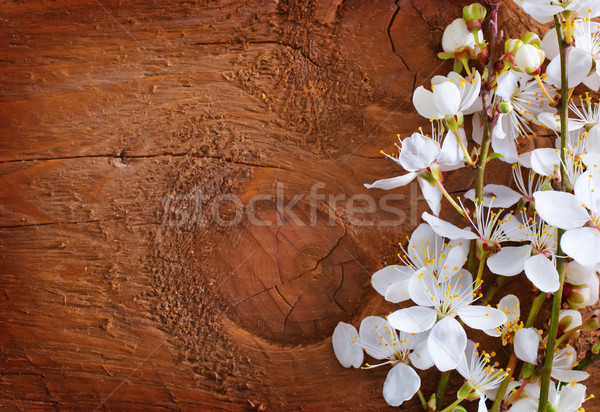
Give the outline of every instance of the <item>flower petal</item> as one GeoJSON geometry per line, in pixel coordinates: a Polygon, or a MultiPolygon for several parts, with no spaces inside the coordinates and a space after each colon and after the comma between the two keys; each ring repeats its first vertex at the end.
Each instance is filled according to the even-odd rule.
{"type": "Polygon", "coordinates": [[[364,349],[368,355],[376,359],[388,359],[395,354],[392,340],[398,338],[396,333],[385,319],[377,316],[368,316],[362,320],[359,331],[360,341],[364,349]]]}
{"type": "Polygon", "coordinates": [[[434,96],[432,92],[428,90],[426,90],[423,86],[419,86],[413,93],[413,104],[416,109],[420,115],[428,119],[437,119],[445,117],[437,109],[434,103],[434,96]]]}
{"type": "Polygon", "coordinates": [[[560,398],[557,407],[557,411],[574,411],[579,410],[585,400],[586,394],[586,387],[580,383],[575,385],[568,385],[562,388],[560,392],[560,398]]]}
{"type": "Polygon", "coordinates": [[[358,333],[355,327],[349,324],[340,321],[334,330],[332,337],[332,342],[335,355],[341,365],[347,368],[352,367],[357,368],[361,366],[364,358],[364,353],[358,338],[358,333]]]}
{"type": "Polygon", "coordinates": [[[371,284],[376,291],[383,296],[385,296],[388,287],[397,282],[408,280],[414,271],[415,270],[407,266],[393,265],[389,265],[374,273],[371,278],[371,284]]]}
{"type": "Polygon", "coordinates": [[[411,298],[408,291],[409,280],[408,279],[394,283],[388,287],[384,296],[386,301],[393,303],[398,303],[403,302],[411,298]]]}
{"type": "Polygon", "coordinates": [[[520,303],[518,297],[512,294],[508,294],[500,300],[498,305],[500,310],[502,310],[507,316],[507,322],[512,322],[519,318],[520,318],[520,303]]]}
{"type": "Polygon", "coordinates": [[[566,383],[577,382],[582,381],[586,379],[590,376],[587,372],[578,370],[564,369],[560,369],[553,367],[552,369],[551,376],[552,378],[562,382],[568,382],[566,383]]]}
{"type": "Polygon", "coordinates": [[[457,310],[457,313],[461,320],[468,326],[474,329],[482,330],[487,329],[494,329],[507,322],[506,314],[499,309],[478,305],[471,305],[457,310]]]}
{"type": "Polygon", "coordinates": [[[463,328],[458,321],[451,317],[446,317],[435,324],[430,333],[427,342],[429,352],[433,359],[437,368],[441,371],[445,371],[455,369],[464,353],[467,343],[467,337],[463,328]]]}
{"type": "Polygon", "coordinates": [[[561,240],[561,246],[564,252],[581,264],[585,266],[596,265],[594,264],[600,263],[600,230],[596,228],[584,227],[566,231],[561,240]]]}
{"type": "Polygon", "coordinates": [[[425,180],[418,176],[417,180],[421,188],[422,193],[430,208],[434,215],[438,216],[441,208],[441,203],[442,193],[440,189],[436,186],[429,183],[425,180]]]}
{"type": "Polygon", "coordinates": [[[435,288],[437,279],[433,273],[425,268],[415,272],[414,276],[409,280],[408,289],[411,300],[420,306],[430,307],[435,305],[435,300],[432,300],[432,292],[435,288]]]}
{"type": "Polygon", "coordinates": [[[560,160],[559,155],[556,149],[548,148],[540,148],[532,151],[531,162],[532,169],[537,173],[544,176],[553,176],[556,167],[560,164],[560,160]]]}
{"type": "Polygon", "coordinates": [[[424,370],[431,368],[434,364],[434,362],[430,355],[426,341],[425,341],[420,344],[418,344],[409,356],[412,365],[419,369],[424,370]]]}
{"type": "Polygon", "coordinates": [[[522,246],[508,246],[502,247],[499,252],[489,257],[487,261],[488,267],[492,273],[504,276],[515,276],[523,271],[525,262],[531,255],[532,247],[529,245],[524,245],[522,246]]]}
{"type": "Polygon", "coordinates": [[[436,233],[440,236],[455,240],[456,239],[476,239],[477,235],[469,230],[461,229],[456,226],[437,217],[433,216],[426,212],[425,211],[422,215],[423,220],[430,224],[435,233],[436,233]]]}
{"type": "Polygon", "coordinates": [[[548,223],[553,226],[567,230],[581,227],[590,220],[587,210],[581,204],[575,196],[569,193],[553,191],[538,191],[533,194],[536,209],[540,217],[548,223]]]}
{"type": "Polygon", "coordinates": [[[459,112],[461,101],[461,95],[457,86],[453,82],[447,81],[438,84],[432,85],[433,99],[437,112],[442,114],[444,117],[448,115],[454,115],[459,112]]]}
{"type": "Polygon", "coordinates": [[[410,333],[419,333],[429,330],[435,323],[437,318],[436,311],[432,308],[417,306],[413,306],[408,308],[398,310],[390,314],[387,319],[391,326],[396,329],[410,333]]]}
{"type": "MultiPolygon", "coordinates": [[[[464,166],[464,163],[466,159],[455,133],[449,130],[445,136],[442,145],[440,154],[438,158],[438,162],[442,171],[448,171],[457,169],[464,166]]],[[[459,128],[458,132],[466,148],[467,146],[467,142],[465,132],[463,128],[459,128]]]]}
{"type": "Polygon", "coordinates": [[[443,281],[447,281],[452,277],[462,268],[466,261],[468,256],[468,242],[460,242],[460,244],[453,247],[447,252],[445,262],[444,260],[444,265],[441,269],[438,274],[438,280],[443,281]]]}
{"type": "Polygon", "coordinates": [[[540,291],[548,293],[557,291],[560,285],[559,282],[559,275],[553,263],[545,256],[539,253],[538,255],[532,256],[525,261],[524,266],[525,273],[527,277],[540,291]]]}
{"type": "Polygon", "coordinates": [[[418,173],[414,172],[409,172],[407,174],[392,178],[378,180],[371,184],[364,184],[365,187],[369,189],[372,188],[378,188],[388,190],[407,185],[409,183],[414,180],[414,178],[418,176],[418,173]]]}
{"type": "MultiPolygon", "coordinates": [[[[518,202],[521,199],[522,195],[509,187],[504,185],[492,184],[486,184],[484,188],[483,205],[487,207],[493,206],[499,208],[507,208],[512,206],[518,202]]],[[[464,194],[465,198],[473,200],[475,196],[475,190],[471,189],[464,194]]]]}
{"type": "Polygon", "coordinates": [[[521,360],[532,364],[536,364],[538,355],[538,349],[541,338],[536,329],[532,328],[523,328],[516,331],[514,338],[514,352],[516,357],[521,360]]]}
{"type": "Polygon", "coordinates": [[[410,136],[402,141],[402,146],[399,157],[399,162],[406,171],[413,172],[419,171],[428,167],[437,159],[440,152],[440,145],[434,140],[425,136],[420,133],[414,133],[410,136]]]}
{"type": "Polygon", "coordinates": [[[387,403],[392,406],[400,406],[403,402],[412,398],[419,389],[421,384],[420,378],[413,368],[403,363],[399,363],[389,371],[383,386],[383,396],[387,403]]]}

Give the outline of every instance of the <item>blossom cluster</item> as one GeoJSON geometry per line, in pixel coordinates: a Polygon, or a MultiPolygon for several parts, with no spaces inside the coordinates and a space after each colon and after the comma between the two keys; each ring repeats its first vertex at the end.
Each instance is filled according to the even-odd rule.
{"type": "MultiPolygon", "coordinates": [[[[454,69],[446,76],[433,76],[430,88],[418,87],[413,93],[413,104],[418,113],[431,123],[431,134],[420,129],[397,143],[398,154],[384,154],[407,172],[364,186],[390,191],[417,179],[429,209],[398,255],[398,262],[372,274],[371,285],[387,301],[400,307],[383,317],[369,316],[358,327],[340,321],[332,337],[334,353],[342,366],[366,369],[389,366],[382,393],[387,404],[398,407],[418,394],[425,410],[441,410],[443,400],[433,395],[429,401],[423,396],[419,371],[434,368],[445,374],[455,370],[464,380],[454,403],[442,410],[455,410],[462,401],[477,400],[479,411],[526,411],[541,410],[566,412],[579,411],[586,399],[586,388],[581,382],[590,376],[578,362],[580,358],[568,341],[600,327],[598,312],[581,310],[599,301],[600,238],[600,109],[588,92],[575,98],[570,96],[576,86],[596,92],[600,87],[600,24],[592,19],[600,15],[600,0],[514,0],[524,11],[539,22],[556,24],[541,38],[531,31],[520,38],[504,38],[497,26],[498,0],[464,7],[463,16],[451,22],[443,33],[441,59],[454,60],[454,69]],[[504,278],[524,276],[536,296],[528,316],[522,318],[519,298],[512,294],[501,295],[504,278]],[[464,167],[476,173],[476,187],[456,199],[444,187],[444,173],[464,167]],[[502,369],[493,352],[487,352],[471,339],[474,329],[482,332],[513,351],[507,365],[502,369]],[[513,185],[484,182],[486,162],[494,160],[512,167],[513,185]],[[554,146],[523,152],[518,140],[530,138],[543,128],[556,135],[554,146]],[[546,325],[536,317],[549,294],[552,298],[552,316],[546,325]],[[440,217],[442,205],[453,208],[457,215],[451,222],[440,217]],[[471,115],[472,128],[465,128],[465,116],[471,115]],[[496,275],[496,282],[486,282],[486,277],[496,275]],[[365,355],[377,361],[365,364],[365,355]]],[[[600,353],[600,345],[595,345],[587,355],[600,353]]]]}

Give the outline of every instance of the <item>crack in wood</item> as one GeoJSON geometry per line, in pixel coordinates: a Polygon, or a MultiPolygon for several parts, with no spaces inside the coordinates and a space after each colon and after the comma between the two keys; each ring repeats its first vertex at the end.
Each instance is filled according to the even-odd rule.
{"type": "Polygon", "coordinates": [[[402,62],[408,71],[411,72],[410,68],[407,63],[401,55],[396,52],[396,50],[394,42],[391,35],[391,28],[400,10],[400,7],[398,3],[401,0],[396,0],[395,4],[396,8],[391,18],[386,30],[387,34],[392,50],[393,54],[397,56],[402,62]]]}
{"type": "Polygon", "coordinates": [[[36,223],[17,225],[12,225],[0,226],[0,229],[8,229],[30,227],[39,227],[57,225],[73,225],[86,224],[106,222],[119,221],[126,219],[121,217],[119,218],[102,219],[79,221],[74,221],[52,222],[36,223]]]}

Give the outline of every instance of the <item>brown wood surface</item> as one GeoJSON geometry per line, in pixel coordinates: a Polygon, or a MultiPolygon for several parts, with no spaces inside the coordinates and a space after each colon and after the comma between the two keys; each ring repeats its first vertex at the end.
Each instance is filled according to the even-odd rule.
{"type": "MultiPolygon", "coordinates": [[[[365,190],[362,184],[401,172],[378,153],[380,149],[392,150],[396,133],[407,135],[426,123],[411,108],[412,89],[452,67],[436,59],[443,27],[456,17],[465,2],[429,0],[201,1],[31,0],[0,3],[0,137],[0,407],[13,410],[250,410],[262,404],[269,410],[370,410],[387,408],[380,392],[387,370],[346,370],[336,362],[329,339],[338,320],[357,324],[362,317],[392,311],[370,287],[370,273],[395,260],[396,244],[409,234],[426,205],[411,187],[395,192],[406,197],[398,203],[407,216],[402,226],[382,226],[395,215],[378,211],[372,227],[357,226],[343,207],[333,214],[326,200],[318,205],[316,226],[301,226],[287,219],[280,225],[254,226],[245,218],[231,228],[205,223],[219,194],[237,195],[245,205],[255,195],[277,196],[278,184],[285,188],[286,202],[296,194],[308,194],[315,183],[323,183],[320,193],[349,196],[368,193],[378,200],[387,192],[365,190]]],[[[446,176],[451,190],[458,193],[471,187],[472,173],[459,171],[446,176]]],[[[256,216],[277,223],[276,201],[257,202],[256,216]]],[[[500,17],[513,29],[521,19],[511,3],[500,17]]],[[[305,198],[292,210],[307,223],[311,207],[305,198]]],[[[425,393],[435,389],[437,372],[422,373],[425,393]]],[[[490,177],[501,182],[511,178],[506,168],[490,168],[490,177]]],[[[236,211],[224,204],[220,217],[230,220],[236,211]]],[[[417,410],[415,401],[405,404],[407,410],[417,410]]],[[[524,287],[511,279],[508,288],[524,287]]],[[[461,383],[454,378],[451,393],[461,383]]]]}

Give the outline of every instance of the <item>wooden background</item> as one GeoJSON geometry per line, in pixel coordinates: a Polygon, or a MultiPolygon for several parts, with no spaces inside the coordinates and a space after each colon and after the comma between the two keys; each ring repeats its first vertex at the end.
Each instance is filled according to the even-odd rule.
{"type": "MultiPolygon", "coordinates": [[[[458,15],[465,2],[431,0],[211,1],[20,0],[0,2],[0,137],[0,407],[10,410],[253,410],[260,405],[268,410],[369,410],[386,408],[380,391],[388,369],[346,370],[336,362],[329,339],[338,320],[357,324],[362,317],[392,311],[370,287],[370,273],[395,260],[397,245],[416,225],[426,206],[413,185],[395,193],[405,198],[391,203],[405,211],[401,225],[385,226],[396,215],[378,210],[367,227],[357,225],[343,206],[333,211],[326,199],[318,204],[316,226],[309,225],[310,203],[304,196],[292,210],[306,225],[300,226],[288,217],[278,226],[276,200],[256,202],[256,215],[272,226],[254,226],[245,218],[228,228],[209,221],[219,195],[237,195],[244,205],[257,194],[275,198],[280,187],[286,203],[320,182],[320,194],[350,197],[368,193],[378,200],[388,192],[364,189],[363,184],[402,172],[379,154],[379,150],[392,151],[396,133],[406,136],[427,123],[415,113],[410,100],[413,89],[452,67],[436,59],[443,28],[458,15]]],[[[460,170],[446,176],[451,191],[458,194],[472,186],[472,174],[460,170]]],[[[519,36],[518,23],[529,23],[510,1],[500,18],[519,36]]],[[[491,180],[507,182],[511,177],[506,168],[496,167],[489,170],[491,180]]],[[[434,391],[437,372],[422,373],[424,392],[434,391]]],[[[223,202],[219,216],[228,222],[237,215],[232,203],[223,202]]],[[[523,285],[510,280],[509,291],[523,285]]],[[[455,378],[450,395],[461,384],[455,378]]],[[[405,409],[418,409],[414,401],[405,409]]]]}

